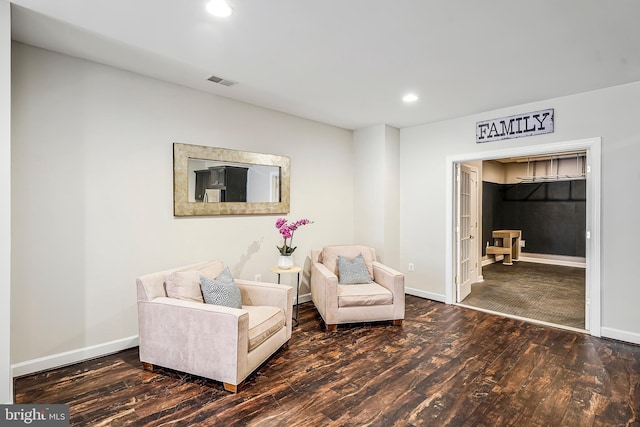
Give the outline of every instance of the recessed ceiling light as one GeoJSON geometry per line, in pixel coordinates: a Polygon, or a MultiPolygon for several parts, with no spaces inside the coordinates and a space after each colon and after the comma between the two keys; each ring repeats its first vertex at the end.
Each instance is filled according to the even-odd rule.
{"type": "Polygon", "coordinates": [[[416,101],[419,99],[418,96],[412,93],[406,95],[402,98],[404,102],[409,103],[411,103],[416,101]]]}
{"type": "Polygon", "coordinates": [[[207,11],[214,16],[219,17],[228,17],[233,13],[233,9],[223,0],[211,0],[207,2],[206,7],[207,11]]]}

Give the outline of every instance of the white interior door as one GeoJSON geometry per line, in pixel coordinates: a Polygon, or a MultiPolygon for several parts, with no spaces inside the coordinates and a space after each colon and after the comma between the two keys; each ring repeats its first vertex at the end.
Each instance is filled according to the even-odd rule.
{"type": "Polygon", "coordinates": [[[477,281],[478,276],[477,223],[477,196],[478,174],[477,168],[461,164],[457,164],[456,218],[457,271],[456,278],[457,293],[456,301],[460,302],[471,293],[471,284],[477,281]]]}

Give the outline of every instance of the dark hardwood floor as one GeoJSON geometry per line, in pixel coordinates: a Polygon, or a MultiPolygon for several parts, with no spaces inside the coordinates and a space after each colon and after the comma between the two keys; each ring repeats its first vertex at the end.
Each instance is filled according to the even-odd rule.
{"type": "Polygon", "coordinates": [[[295,328],[288,347],[279,351],[254,374],[239,394],[228,394],[220,383],[164,369],[149,372],[142,369],[136,348],[71,366],[15,379],[15,403],[65,403],[70,405],[71,424],[79,426],[121,425],[150,426],[234,425],[241,426],[634,426],[640,426],[640,346],[614,341],[497,316],[465,308],[407,296],[406,319],[401,328],[385,323],[342,326],[335,332],[325,332],[312,302],[300,306],[300,327],[295,328]]]}

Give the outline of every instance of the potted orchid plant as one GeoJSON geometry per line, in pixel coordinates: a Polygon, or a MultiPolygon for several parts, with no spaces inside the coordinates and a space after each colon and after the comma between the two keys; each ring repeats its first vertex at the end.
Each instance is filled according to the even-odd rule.
{"type": "Polygon", "coordinates": [[[278,231],[284,240],[282,246],[276,246],[279,251],[280,255],[278,263],[278,267],[285,269],[290,268],[293,264],[291,256],[296,249],[293,245],[293,236],[295,231],[300,227],[312,223],[312,221],[305,219],[301,219],[294,222],[289,222],[284,218],[278,218],[275,225],[278,231]]]}

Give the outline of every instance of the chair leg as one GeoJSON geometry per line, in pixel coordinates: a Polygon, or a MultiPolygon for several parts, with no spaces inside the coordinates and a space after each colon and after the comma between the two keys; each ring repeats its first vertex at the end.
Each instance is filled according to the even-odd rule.
{"type": "Polygon", "coordinates": [[[326,330],[329,331],[336,331],[338,325],[336,324],[325,324],[326,330]]]}
{"type": "Polygon", "coordinates": [[[244,384],[244,381],[243,381],[237,385],[235,385],[223,382],[224,389],[229,392],[234,393],[238,393],[244,384]]]}
{"type": "Polygon", "coordinates": [[[392,324],[395,326],[401,326],[403,322],[403,319],[396,319],[392,321],[392,324]]]}
{"type": "Polygon", "coordinates": [[[143,368],[144,369],[148,371],[153,372],[154,369],[154,365],[150,363],[144,362],[142,362],[143,368]]]}

